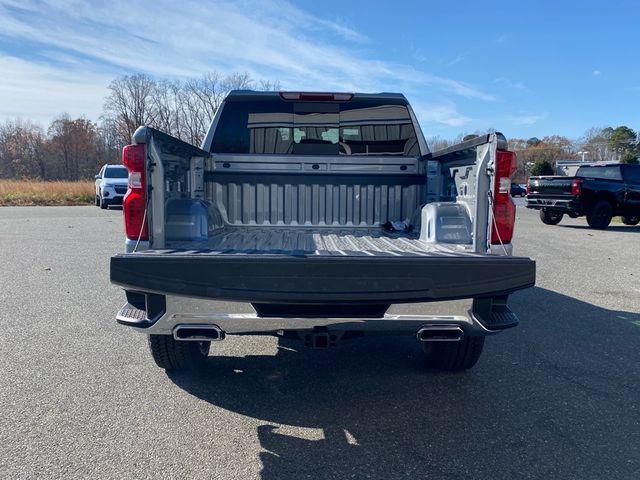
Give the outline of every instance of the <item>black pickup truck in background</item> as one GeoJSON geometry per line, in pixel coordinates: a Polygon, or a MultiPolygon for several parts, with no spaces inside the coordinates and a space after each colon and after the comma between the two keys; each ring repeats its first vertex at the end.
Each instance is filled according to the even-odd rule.
{"type": "Polygon", "coordinates": [[[585,215],[590,228],[603,229],[608,227],[613,216],[622,216],[623,223],[627,225],[637,225],[640,221],[640,165],[622,164],[582,165],[577,171],[575,177],[557,176],[547,176],[531,177],[527,186],[527,208],[539,209],[542,222],[549,225],[556,225],[562,220],[564,213],[573,218],[585,215]]]}

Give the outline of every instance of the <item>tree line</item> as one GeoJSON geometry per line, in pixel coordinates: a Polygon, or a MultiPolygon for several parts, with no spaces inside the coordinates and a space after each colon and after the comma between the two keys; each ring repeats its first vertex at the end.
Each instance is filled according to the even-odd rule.
{"type": "MultiPolygon", "coordinates": [[[[279,82],[256,81],[246,73],[236,73],[226,76],[211,71],[201,77],[184,80],[163,80],[140,74],[123,76],[113,80],[108,87],[102,114],[97,122],[62,114],[53,120],[47,128],[29,121],[8,120],[0,124],[0,178],[28,178],[48,180],[75,180],[92,178],[103,163],[119,163],[121,148],[130,142],[133,132],[141,125],[150,125],[194,145],[200,144],[216,111],[229,91],[234,89],[279,90],[279,82]]],[[[509,148],[518,153],[518,168],[514,180],[522,182],[528,175],[553,174],[556,160],[584,159],[591,161],[618,161],[637,164],[640,153],[640,134],[627,126],[591,128],[580,138],[574,140],[558,135],[509,139],[509,148]]],[[[450,139],[435,137],[429,139],[430,148],[434,151],[477,136],[480,131],[450,139]]]]}
{"type": "MultiPolygon", "coordinates": [[[[517,153],[518,162],[514,180],[521,182],[531,175],[553,175],[555,171],[555,165],[558,160],[578,160],[593,161],[606,161],[628,163],[638,163],[640,158],[640,134],[627,126],[615,127],[596,127],[588,129],[583,136],[577,139],[571,139],[565,136],[553,135],[543,137],[519,138],[508,139],[509,149],[517,153]]],[[[429,143],[433,151],[479,136],[482,132],[476,132],[471,134],[462,134],[451,140],[433,137],[429,143]]],[[[489,129],[486,133],[494,133],[495,129],[489,129]]]]}
{"type": "Polygon", "coordinates": [[[0,178],[26,178],[48,180],[76,180],[92,178],[104,163],[119,163],[121,148],[130,142],[132,134],[141,125],[150,125],[192,144],[199,145],[204,137],[211,121],[222,101],[231,89],[276,90],[280,88],[279,82],[256,81],[246,73],[236,73],[224,76],[216,72],[210,72],[201,77],[184,80],[159,80],[143,74],[123,76],[115,79],[109,85],[102,112],[98,122],[93,122],[85,118],[72,118],[67,114],[61,114],[51,122],[47,128],[27,120],[10,120],[0,123],[0,178]]]}

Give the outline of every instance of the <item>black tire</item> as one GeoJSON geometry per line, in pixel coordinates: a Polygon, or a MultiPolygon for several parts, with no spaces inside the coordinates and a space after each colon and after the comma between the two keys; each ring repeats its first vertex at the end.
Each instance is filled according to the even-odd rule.
{"type": "Polygon", "coordinates": [[[609,225],[613,216],[613,207],[609,201],[601,200],[595,204],[587,215],[587,221],[590,227],[596,229],[606,229],[609,225]]]}
{"type": "Polygon", "coordinates": [[[201,342],[189,341],[176,341],[171,335],[149,335],[148,343],[151,354],[155,362],[159,367],[169,371],[175,371],[194,370],[200,368],[205,365],[210,348],[210,342],[206,341],[201,342]]]}
{"type": "Polygon", "coordinates": [[[561,221],[563,217],[563,213],[556,212],[545,209],[541,209],[539,213],[540,218],[543,223],[549,225],[557,225],[561,221]]]}
{"type": "Polygon", "coordinates": [[[471,368],[476,364],[482,353],[485,338],[482,336],[465,336],[460,342],[421,342],[422,347],[426,362],[428,367],[435,368],[441,370],[455,372],[463,371],[471,368]]]}
{"type": "Polygon", "coordinates": [[[101,209],[106,209],[108,208],[108,204],[106,200],[102,199],[100,199],[100,203],[99,205],[101,209]]]}
{"type": "Polygon", "coordinates": [[[95,199],[95,206],[100,206],[100,199],[96,194],[95,199]]]}
{"type": "Polygon", "coordinates": [[[639,222],[640,224],[640,216],[622,216],[622,220],[623,224],[633,226],[638,225],[639,222]]]}

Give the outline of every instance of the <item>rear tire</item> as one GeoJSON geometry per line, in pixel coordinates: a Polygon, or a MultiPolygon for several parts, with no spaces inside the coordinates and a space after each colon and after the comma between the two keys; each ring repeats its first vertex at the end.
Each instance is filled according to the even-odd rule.
{"type": "Polygon", "coordinates": [[[211,342],[177,341],[170,335],[149,335],[148,341],[150,352],[157,366],[168,371],[175,371],[194,370],[204,366],[209,353],[211,342]]]}
{"type": "Polygon", "coordinates": [[[601,200],[595,204],[591,210],[587,215],[587,221],[590,227],[596,229],[606,229],[609,225],[612,219],[613,213],[613,209],[612,204],[605,200],[601,200]]]}
{"type": "Polygon", "coordinates": [[[551,225],[557,225],[561,221],[563,217],[563,213],[554,212],[545,209],[541,209],[539,215],[541,220],[544,224],[551,225]]]}
{"type": "Polygon", "coordinates": [[[477,362],[481,355],[483,349],[485,338],[482,336],[465,336],[460,342],[421,342],[422,347],[426,362],[428,367],[446,371],[455,372],[463,371],[472,368],[477,362]]]}
{"type": "Polygon", "coordinates": [[[622,219],[623,224],[631,226],[634,226],[640,223],[640,216],[623,216],[622,219]]]}

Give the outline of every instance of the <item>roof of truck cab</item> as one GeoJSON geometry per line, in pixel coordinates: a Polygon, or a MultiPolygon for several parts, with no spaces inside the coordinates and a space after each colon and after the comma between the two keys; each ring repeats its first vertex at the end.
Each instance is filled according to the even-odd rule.
{"type": "Polygon", "coordinates": [[[582,166],[589,167],[604,167],[619,166],[623,164],[620,162],[605,162],[601,163],[597,162],[584,162],[586,163],[580,165],[582,168],[582,166]]]}
{"type": "MultiPolygon", "coordinates": [[[[272,91],[264,92],[266,91],[243,90],[232,90],[227,94],[227,99],[254,98],[252,99],[263,98],[268,98],[279,97],[281,93],[288,93],[289,91],[284,92],[278,91],[272,91]]],[[[354,98],[365,98],[378,99],[401,100],[407,102],[406,97],[401,93],[392,93],[388,92],[374,93],[364,93],[342,92],[309,92],[301,91],[298,93],[326,93],[330,94],[337,93],[344,93],[353,94],[354,98]]]]}

